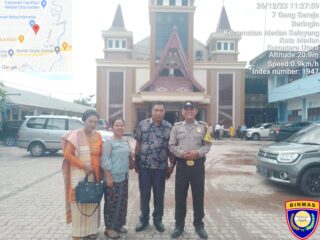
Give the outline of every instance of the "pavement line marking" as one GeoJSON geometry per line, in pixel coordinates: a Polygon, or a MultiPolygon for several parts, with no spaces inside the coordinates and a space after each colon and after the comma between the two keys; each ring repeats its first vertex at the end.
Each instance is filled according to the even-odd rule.
{"type": "Polygon", "coordinates": [[[0,197],[0,202],[9,198],[29,188],[43,181],[44,180],[48,179],[62,172],[60,171],[62,170],[57,170],[59,171],[56,171],[39,179],[34,181],[34,182],[28,184],[16,190],[5,195],[0,197]]]}

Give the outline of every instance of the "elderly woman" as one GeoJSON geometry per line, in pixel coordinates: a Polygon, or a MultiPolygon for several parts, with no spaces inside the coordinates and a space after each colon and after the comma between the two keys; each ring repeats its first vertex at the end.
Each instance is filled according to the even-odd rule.
{"type": "Polygon", "coordinates": [[[89,181],[94,181],[94,175],[89,173],[95,173],[97,180],[100,180],[100,161],[102,146],[102,139],[100,134],[96,131],[99,115],[95,110],[88,110],[83,113],[82,119],[85,127],[71,131],[62,137],[62,142],[65,160],[64,160],[62,168],[64,176],[66,193],[66,211],[67,223],[72,222],[72,236],[74,240],[84,238],[95,239],[97,236],[98,228],[100,224],[100,207],[96,208],[97,204],[81,204],[75,202],[75,197],[74,190],[78,182],[84,179],[85,175],[89,174],[89,181]]]}
{"type": "MultiPolygon", "coordinates": [[[[119,233],[125,233],[128,231],[123,227],[126,223],[128,201],[128,181],[129,161],[132,160],[131,148],[127,140],[123,137],[124,129],[124,121],[121,119],[117,119],[112,122],[112,127],[113,135],[110,140],[106,141],[103,145],[103,151],[101,161],[101,166],[104,170],[106,180],[105,207],[104,205],[105,234],[112,239],[116,239],[120,237],[119,233]]],[[[132,163],[130,169],[134,168],[132,163]]]]}

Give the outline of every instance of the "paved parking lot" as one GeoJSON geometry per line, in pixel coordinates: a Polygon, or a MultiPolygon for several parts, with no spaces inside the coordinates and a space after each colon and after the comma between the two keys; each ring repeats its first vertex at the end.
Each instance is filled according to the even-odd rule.
{"type": "MultiPolygon", "coordinates": [[[[255,170],[255,155],[259,146],[271,142],[262,142],[221,140],[215,141],[207,158],[206,166],[205,205],[205,223],[210,239],[295,239],[288,229],[285,218],[284,203],[287,200],[306,198],[297,191],[284,186],[273,184],[256,175],[255,170]]],[[[28,240],[43,239],[71,239],[71,228],[65,224],[64,211],[64,193],[62,176],[60,170],[62,158],[61,151],[54,155],[40,158],[32,158],[25,150],[14,147],[8,147],[0,146],[0,239],[24,239],[28,240]]],[[[135,233],[134,228],[138,220],[139,212],[139,193],[136,173],[130,172],[128,221],[127,226],[129,231],[121,239],[169,239],[174,226],[174,176],[168,181],[166,187],[164,223],[166,227],[166,231],[160,235],[151,224],[143,233],[135,233]]],[[[199,239],[195,233],[192,224],[193,219],[191,194],[188,195],[188,211],[185,232],[180,239],[199,239]]],[[[311,239],[320,239],[320,229],[318,228],[311,239]]],[[[105,239],[101,226],[98,239],[105,239]]]]}

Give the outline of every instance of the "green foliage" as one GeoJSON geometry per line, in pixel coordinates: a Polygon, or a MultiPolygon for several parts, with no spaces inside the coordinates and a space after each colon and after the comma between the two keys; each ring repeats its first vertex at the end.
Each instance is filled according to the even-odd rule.
{"type": "Polygon", "coordinates": [[[1,105],[2,101],[6,98],[6,90],[5,92],[3,83],[0,82],[0,111],[2,111],[2,103],[1,105]]]}
{"type": "Polygon", "coordinates": [[[0,82],[0,97],[1,99],[5,97],[6,95],[6,91],[4,89],[4,84],[0,82]]]}

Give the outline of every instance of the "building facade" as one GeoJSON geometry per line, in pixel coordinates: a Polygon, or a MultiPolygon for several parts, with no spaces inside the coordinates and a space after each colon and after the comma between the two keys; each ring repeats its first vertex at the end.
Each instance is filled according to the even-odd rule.
{"type": "Polygon", "coordinates": [[[320,45],[319,45],[308,51],[293,52],[265,51],[250,62],[256,69],[252,72],[258,72],[257,75],[261,76],[261,72],[265,72],[268,80],[268,102],[275,105],[277,109],[277,121],[280,122],[305,121],[320,121],[320,45]],[[283,56],[275,60],[274,55],[283,56]],[[268,62],[272,61],[274,65],[268,66],[268,62]],[[290,67],[286,67],[289,63],[290,67]],[[264,70],[260,72],[259,70],[264,70]]]}
{"type": "Polygon", "coordinates": [[[25,116],[50,115],[61,115],[77,117],[81,117],[84,111],[88,109],[94,109],[94,108],[70,102],[55,98],[24,90],[7,86],[3,86],[3,91],[4,89],[7,95],[6,99],[0,99],[1,108],[0,115],[0,122],[11,120],[24,120],[25,116]]]}
{"type": "Polygon", "coordinates": [[[101,33],[104,43],[104,59],[96,59],[97,67],[97,109],[103,117],[110,121],[115,118],[120,117],[126,121],[126,132],[130,134],[139,121],[150,116],[152,101],[163,101],[166,105],[166,119],[172,123],[182,120],[181,111],[182,103],[187,100],[195,101],[199,110],[197,119],[213,124],[217,122],[224,124],[225,128],[240,125],[244,120],[244,83],[246,62],[238,62],[238,43],[241,37],[237,36],[231,36],[224,33],[231,30],[225,7],[222,8],[216,31],[210,34],[205,45],[194,38],[194,14],[196,10],[193,0],[149,0],[150,36],[135,44],[133,42],[133,33],[125,28],[120,4],[118,7],[111,28],[101,33]]]}
{"type": "Polygon", "coordinates": [[[247,127],[252,127],[257,125],[261,123],[271,123],[277,121],[277,107],[275,103],[268,103],[268,74],[252,74],[252,70],[248,69],[247,68],[245,76],[245,122],[247,127]]]}

